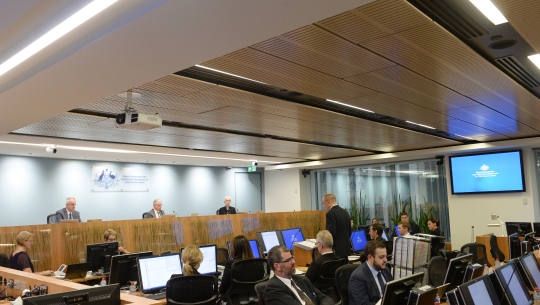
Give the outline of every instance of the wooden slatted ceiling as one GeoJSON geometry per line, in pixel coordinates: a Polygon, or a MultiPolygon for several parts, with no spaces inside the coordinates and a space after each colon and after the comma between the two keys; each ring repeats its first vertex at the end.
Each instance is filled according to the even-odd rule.
{"type": "Polygon", "coordinates": [[[513,0],[491,0],[503,14],[509,22],[532,47],[540,55],[540,37],[539,33],[540,25],[540,1],[534,0],[521,0],[517,1],[513,0]]]}

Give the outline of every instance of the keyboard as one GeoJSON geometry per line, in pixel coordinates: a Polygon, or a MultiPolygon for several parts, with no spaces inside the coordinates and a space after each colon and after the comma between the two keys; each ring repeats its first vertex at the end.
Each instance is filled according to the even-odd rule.
{"type": "Polygon", "coordinates": [[[164,290],[163,292],[155,293],[157,294],[153,294],[143,295],[147,298],[154,300],[164,299],[166,297],[166,293],[164,290]]]}

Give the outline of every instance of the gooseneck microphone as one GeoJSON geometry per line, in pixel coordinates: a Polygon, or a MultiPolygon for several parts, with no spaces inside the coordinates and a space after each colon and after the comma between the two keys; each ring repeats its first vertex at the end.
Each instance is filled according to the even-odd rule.
{"type": "Polygon", "coordinates": [[[177,214],[173,209],[173,213],[178,217],[180,217],[179,214],[177,214]]]}

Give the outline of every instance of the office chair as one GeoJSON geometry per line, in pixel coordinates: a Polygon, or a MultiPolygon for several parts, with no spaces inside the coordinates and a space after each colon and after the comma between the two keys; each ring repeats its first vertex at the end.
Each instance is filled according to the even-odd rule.
{"type": "Polygon", "coordinates": [[[338,260],[327,261],[323,263],[319,272],[319,277],[315,280],[314,286],[326,295],[332,298],[335,304],[340,301],[339,294],[337,291],[336,282],[336,270],[340,267],[347,263],[347,259],[343,258],[338,260]]]}
{"type": "Polygon", "coordinates": [[[488,262],[486,254],[486,249],[485,245],[478,243],[470,243],[463,245],[460,250],[463,253],[471,253],[473,254],[473,258],[472,263],[473,264],[477,263],[481,265],[487,264],[488,267],[491,267],[491,264],[488,262]]]}
{"type": "Polygon", "coordinates": [[[349,297],[348,290],[349,280],[352,274],[356,268],[360,266],[359,264],[346,264],[346,265],[339,267],[336,271],[335,277],[336,287],[338,287],[338,291],[340,296],[341,301],[341,305],[349,305],[349,297]]]}
{"type": "Polygon", "coordinates": [[[250,259],[246,260],[243,260],[233,263],[231,267],[231,276],[232,278],[231,285],[227,292],[225,293],[224,298],[228,305],[234,305],[259,304],[260,300],[255,290],[255,285],[262,282],[266,282],[269,278],[270,274],[270,268],[266,259],[250,259]]]}
{"type": "Polygon", "coordinates": [[[496,258],[499,258],[500,263],[501,262],[505,260],[505,256],[499,248],[497,243],[497,239],[495,235],[491,235],[490,238],[490,248],[491,246],[490,252],[494,260],[496,260],[496,258]]]}
{"type": "Polygon", "coordinates": [[[142,214],[142,219],[150,218],[154,218],[147,212],[146,212],[142,214]]]}
{"type": "Polygon", "coordinates": [[[0,266],[3,267],[11,268],[10,260],[8,256],[7,255],[2,253],[1,255],[0,253],[0,266]]]}
{"type": "Polygon", "coordinates": [[[56,214],[49,214],[47,217],[47,224],[51,224],[56,223],[56,214]]]}
{"type": "Polygon", "coordinates": [[[220,209],[216,210],[216,215],[219,215],[219,210],[220,209]]]}
{"type": "Polygon", "coordinates": [[[259,301],[260,305],[266,305],[265,303],[264,294],[266,287],[267,281],[262,281],[264,282],[257,283],[255,286],[255,290],[259,299],[259,301]]]}
{"type": "Polygon", "coordinates": [[[216,260],[218,265],[225,265],[226,262],[230,260],[230,257],[228,249],[224,248],[217,248],[217,260],[216,260]]]}
{"type": "Polygon", "coordinates": [[[216,277],[208,275],[194,275],[190,276],[182,276],[173,278],[166,282],[166,305],[186,305],[190,304],[195,305],[215,305],[218,299],[218,281],[216,277]]]}
{"type": "Polygon", "coordinates": [[[440,286],[444,284],[444,280],[446,273],[446,259],[441,256],[434,256],[429,262],[427,271],[428,277],[428,284],[436,287],[440,286]]]}

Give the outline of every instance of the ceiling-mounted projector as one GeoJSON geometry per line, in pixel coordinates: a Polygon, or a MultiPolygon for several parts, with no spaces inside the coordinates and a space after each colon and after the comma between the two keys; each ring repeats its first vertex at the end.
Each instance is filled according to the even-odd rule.
{"type": "Polygon", "coordinates": [[[156,114],[150,114],[127,112],[116,115],[116,127],[118,128],[143,131],[161,127],[162,125],[162,119],[156,114]]]}

